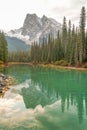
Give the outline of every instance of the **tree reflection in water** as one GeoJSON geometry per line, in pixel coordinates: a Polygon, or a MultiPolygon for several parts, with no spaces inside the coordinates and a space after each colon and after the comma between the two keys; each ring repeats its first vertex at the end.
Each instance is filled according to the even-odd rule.
{"type": "Polygon", "coordinates": [[[64,112],[66,108],[68,111],[69,109],[70,106],[74,106],[78,108],[77,109],[79,121],[81,123],[83,119],[83,114],[87,113],[87,89],[86,85],[87,83],[86,78],[82,78],[86,76],[87,76],[87,74],[85,73],[70,71],[64,71],[59,70],[59,71],[54,70],[50,70],[42,68],[35,68],[31,69],[31,80],[32,80],[31,84],[29,88],[22,88],[22,92],[23,98],[27,109],[28,108],[34,108],[38,105],[41,104],[42,106],[46,106],[46,105],[54,103],[56,101],[61,99],[61,111],[64,112]]]}

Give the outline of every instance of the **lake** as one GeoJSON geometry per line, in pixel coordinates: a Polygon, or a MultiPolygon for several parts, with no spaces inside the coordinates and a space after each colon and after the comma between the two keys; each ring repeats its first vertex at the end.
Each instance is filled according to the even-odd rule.
{"type": "Polygon", "coordinates": [[[57,69],[38,67],[26,65],[13,65],[11,66],[6,68],[0,69],[0,73],[1,72],[8,75],[13,77],[14,78],[14,82],[11,86],[9,90],[2,96],[0,98],[0,130],[87,130],[87,71],[65,70],[67,69],[57,69]]]}

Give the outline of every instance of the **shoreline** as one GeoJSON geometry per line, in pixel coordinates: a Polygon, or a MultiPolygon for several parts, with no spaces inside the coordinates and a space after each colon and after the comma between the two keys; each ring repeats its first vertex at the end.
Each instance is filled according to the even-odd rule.
{"type": "Polygon", "coordinates": [[[82,71],[87,71],[87,68],[78,67],[68,66],[62,66],[50,64],[45,65],[43,64],[38,65],[40,64],[37,65],[39,66],[51,68],[58,69],[64,69],[71,70],[75,70],[79,71],[77,70],[82,71]]]}
{"type": "Polygon", "coordinates": [[[80,67],[70,66],[64,66],[51,64],[46,64],[40,63],[34,64],[30,62],[29,63],[27,62],[23,63],[25,62],[8,62],[8,66],[13,65],[24,65],[37,66],[45,67],[57,69],[63,69],[74,70],[78,70],[87,71],[87,68],[80,67]]]}
{"type": "Polygon", "coordinates": [[[3,96],[5,92],[9,89],[11,84],[12,84],[12,78],[9,76],[5,75],[2,73],[0,73],[0,97],[2,95],[3,96]]]}

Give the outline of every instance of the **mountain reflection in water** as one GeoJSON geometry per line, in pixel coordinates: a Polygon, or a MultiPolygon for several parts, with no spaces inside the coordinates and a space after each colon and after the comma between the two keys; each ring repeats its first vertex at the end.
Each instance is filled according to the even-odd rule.
{"type": "Polygon", "coordinates": [[[1,116],[0,119],[1,120],[0,127],[2,123],[6,125],[6,121],[5,116],[9,117],[7,121],[7,125],[10,118],[13,122],[12,123],[14,127],[18,130],[22,129],[22,125],[24,129],[24,130],[29,129],[31,130],[34,127],[35,130],[49,130],[53,129],[58,130],[58,129],[62,130],[82,130],[82,129],[86,130],[87,128],[87,72],[81,71],[63,70],[59,69],[57,70],[39,67],[33,67],[25,65],[21,66],[22,65],[15,65],[17,66],[12,66],[4,71],[3,70],[1,71],[15,78],[17,82],[16,85],[12,86],[9,91],[7,91],[3,98],[0,101],[0,107],[1,105],[0,111],[6,111],[6,113],[10,113],[11,114],[0,113],[1,116]],[[6,102],[9,102],[7,106],[6,102]],[[11,106],[9,103],[12,103],[11,106]],[[6,107],[8,108],[10,109],[6,109],[6,107]],[[12,111],[12,113],[9,112],[12,111]],[[21,114],[21,119],[20,117],[21,114]],[[68,129],[67,128],[68,125],[68,129]]]}
{"type": "Polygon", "coordinates": [[[54,86],[55,87],[51,87],[51,83],[50,82],[50,87],[44,87],[47,86],[43,84],[42,80],[41,79],[39,83],[38,80],[36,84],[33,83],[27,88],[23,87],[22,90],[22,94],[23,98],[26,108],[34,108],[38,105],[42,105],[43,107],[47,105],[49,105],[57,101],[57,100],[61,100],[61,111],[64,112],[66,108],[68,110],[70,106],[74,106],[77,107],[77,111],[80,124],[81,123],[83,119],[83,115],[85,112],[87,116],[87,94],[85,88],[79,89],[81,90],[76,89],[73,87],[72,87],[67,86],[63,88],[62,86],[58,87],[54,86]],[[35,87],[35,84],[37,85],[35,87]],[[40,83],[40,87],[39,85],[40,83]],[[69,87],[69,89],[67,88],[69,87]]]}

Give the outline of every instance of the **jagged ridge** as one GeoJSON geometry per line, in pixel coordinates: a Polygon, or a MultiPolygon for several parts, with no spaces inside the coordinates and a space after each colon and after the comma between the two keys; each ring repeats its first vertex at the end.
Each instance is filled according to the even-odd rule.
{"type": "Polygon", "coordinates": [[[58,30],[61,30],[61,24],[59,23],[55,20],[51,18],[49,18],[44,15],[42,16],[44,17],[40,18],[35,14],[27,14],[25,19],[24,22],[23,27],[22,27],[19,29],[11,30],[10,33],[9,31],[7,35],[11,37],[15,37],[21,39],[27,43],[28,44],[30,44],[34,41],[39,41],[41,38],[46,37],[47,37],[49,33],[55,37],[57,34],[58,30]]]}

